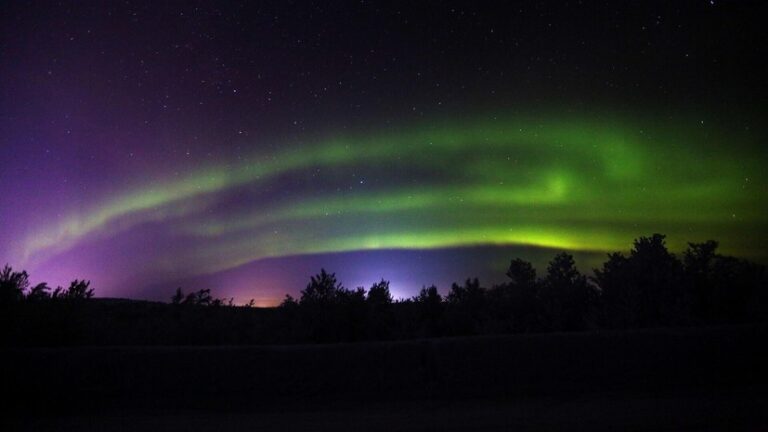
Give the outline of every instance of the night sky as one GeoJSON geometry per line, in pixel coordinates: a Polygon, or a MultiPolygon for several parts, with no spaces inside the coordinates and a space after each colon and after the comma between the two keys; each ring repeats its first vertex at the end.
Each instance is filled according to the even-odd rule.
{"type": "Polygon", "coordinates": [[[476,276],[485,284],[502,281],[510,258],[531,259],[541,270],[556,251],[569,250],[586,273],[611,251],[628,250],[634,237],[664,232],[673,251],[680,252],[688,241],[720,240],[723,252],[766,262],[768,241],[765,61],[765,15],[757,2],[424,2],[200,2],[2,3],[0,35],[0,262],[30,271],[33,282],[64,284],[75,278],[90,278],[98,296],[168,300],[178,285],[187,290],[211,288],[215,296],[270,305],[303,288],[310,275],[325,266],[351,288],[387,278],[396,297],[409,296],[433,282],[446,291],[450,282],[476,276]]]}

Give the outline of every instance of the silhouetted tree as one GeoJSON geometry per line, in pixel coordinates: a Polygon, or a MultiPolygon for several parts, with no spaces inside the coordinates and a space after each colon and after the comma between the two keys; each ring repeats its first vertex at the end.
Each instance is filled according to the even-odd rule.
{"type": "Polygon", "coordinates": [[[441,295],[440,295],[436,286],[433,285],[429,287],[422,287],[418,295],[412,299],[417,308],[418,312],[418,318],[421,323],[422,336],[438,336],[442,335],[442,319],[444,307],[441,295]]]}
{"type": "Polygon", "coordinates": [[[603,326],[615,328],[631,328],[639,326],[640,318],[640,296],[639,287],[629,281],[628,276],[630,274],[629,259],[622,254],[617,252],[608,254],[608,259],[600,269],[594,269],[594,279],[601,291],[601,300],[602,312],[601,320],[603,326]]]}
{"type": "Polygon", "coordinates": [[[338,301],[343,294],[345,290],[342,284],[336,280],[335,273],[328,273],[325,269],[321,269],[320,273],[311,277],[310,281],[306,288],[301,291],[300,303],[306,305],[312,304],[315,305],[328,305],[338,301]]]}
{"type": "Polygon", "coordinates": [[[479,280],[476,278],[466,280],[463,286],[453,283],[448,295],[446,297],[446,321],[452,332],[456,334],[468,335],[481,333],[487,321],[487,315],[486,294],[484,289],[480,287],[479,280]]]}
{"type": "Polygon", "coordinates": [[[171,303],[175,305],[179,305],[184,301],[185,297],[180,287],[178,287],[175,293],[171,298],[171,303]]]}
{"type": "Polygon", "coordinates": [[[604,264],[602,269],[595,269],[595,280],[601,289],[607,325],[617,327],[645,327],[685,323],[688,316],[687,305],[685,299],[682,275],[682,264],[667,250],[664,235],[655,234],[650,237],[641,237],[635,241],[628,258],[619,253],[609,255],[609,260],[604,264]]]}
{"type": "Polygon", "coordinates": [[[541,291],[541,297],[546,317],[548,328],[554,330],[582,330],[594,327],[596,323],[596,308],[597,292],[587,281],[586,277],[577,270],[574,259],[570,254],[564,252],[556,255],[548,265],[546,277],[543,281],[541,291]]]}
{"type": "Polygon", "coordinates": [[[511,262],[506,274],[511,280],[512,283],[518,286],[525,287],[531,287],[535,285],[536,281],[536,272],[531,263],[520,259],[513,259],[511,262]]]}
{"type": "Polygon", "coordinates": [[[392,309],[393,300],[389,288],[389,281],[382,279],[381,281],[373,284],[368,291],[366,300],[368,307],[368,328],[370,337],[374,339],[386,339],[390,338],[393,332],[394,320],[392,309]]]}
{"type": "Polygon", "coordinates": [[[29,285],[29,279],[27,271],[15,272],[10,266],[6,264],[0,274],[0,304],[9,304],[19,302],[24,298],[24,294],[29,285]]]}
{"type": "Polygon", "coordinates": [[[362,303],[364,307],[364,291],[351,292],[345,289],[341,283],[337,281],[335,273],[329,273],[322,269],[320,273],[310,278],[310,282],[305,289],[301,291],[301,297],[299,301],[303,329],[311,340],[325,342],[343,340],[356,336],[359,328],[351,329],[349,328],[358,313],[351,311],[362,303]]]}
{"type": "Polygon", "coordinates": [[[483,288],[481,288],[477,278],[472,279],[467,278],[463,286],[453,283],[445,300],[450,304],[463,304],[478,308],[484,304],[485,300],[485,293],[483,288]]]}
{"type": "Polygon", "coordinates": [[[765,269],[761,266],[737,258],[720,255],[717,251],[718,243],[711,240],[703,243],[689,243],[689,247],[683,254],[683,263],[686,280],[687,292],[694,318],[699,323],[713,323],[718,324],[758,320],[765,316],[765,269]]]}
{"type": "Polygon", "coordinates": [[[90,281],[82,280],[73,280],[70,284],[66,291],[62,295],[63,298],[69,300],[81,300],[90,299],[94,294],[94,290],[90,286],[90,281]]]}
{"type": "Polygon", "coordinates": [[[703,278],[708,278],[710,274],[712,263],[718,256],[716,250],[719,245],[717,241],[709,240],[703,243],[688,243],[689,246],[683,254],[683,262],[686,272],[690,275],[696,275],[703,278]]]}
{"type": "MultiPolygon", "coordinates": [[[[180,303],[186,305],[203,306],[209,306],[214,300],[210,293],[210,289],[201,289],[197,291],[187,294],[183,301],[180,303]]],[[[179,288],[176,294],[181,294],[181,290],[179,288]]]]}
{"type": "Polygon", "coordinates": [[[689,247],[683,254],[683,263],[688,292],[691,299],[691,307],[693,318],[698,322],[711,322],[716,320],[716,288],[715,284],[717,277],[714,272],[715,262],[718,258],[716,251],[718,243],[714,241],[708,241],[703,243],[689,243],[689,247]]]}
{"type": "Polygon", "coordinates": [[[768,288],[768,280],[766,276],[766,270],[764,266],[745,260],[727,256],[719,256],[714,262],[713,268],[714,282],[714,297],[712,304],[716,305],[713,311],[712,321],[716,323],[732,323],[765,321],[768,317],[768,288]]]}
{"type": "Polygon", "coordinates": [[[342,340],[353,341],[358,341],[366,338],[367,328],[368,306],[366,300],[366,291],[364,287],[358,287],[354,290],[350,291],[342,291],[340,294],[340,313],[344,315],[346,322],[341,324],[339,330],[339,335],[342,340]]]}
{"type": "Polygon", "coordinates": [[[298,307],[298,303],[290,294],[286,294],[283,300],[280,304],[279,307],[283,309],[294,309],[298,307]]]}
{"type": "Polygon", "coordinates": [[[211,289],[202,289],[185,295],[181,288],[179,286],[171,298],[171,304],[175,305],[198,306],[209,306],[216,307],[225,306],[234,307],[234,298],[214,298],[211,294],[211,289]]]}
{"type": "Polygon", "coordinates": [[[381,278],[381,281],[373,284],[368,291],[367,300],[369,304],[379,307],[385,308],[391,306],[393,299],[390,292],[389,286],[389,282],[381,278]]]}
{"type": "Polygon", "coordinates": [[[536,272],[531,263],[517,258],[511,261],[506,275],[510,278],[509,282],[493,287],[489,293],[491,312],[494,318],[496,328],[495,331],[504,333],[513,332],[528,332],[541,331],[543,324],[543,313],[539,293],[539,284],[536,277],[536,272]]]}
{"type": "Polygon", "coordinates": [[[210,305],[213,300],[212,296],[210,294],[210,289],[201,289],[195,293],[195,305],[210,305]]]}
{"type": "Polygon", "coordinates": [[[30,290],[25,299],[30,302],[39,302],[46,301],[51,299],[51,290],[47,283],[43,282],[36,285],[30,290]]]}

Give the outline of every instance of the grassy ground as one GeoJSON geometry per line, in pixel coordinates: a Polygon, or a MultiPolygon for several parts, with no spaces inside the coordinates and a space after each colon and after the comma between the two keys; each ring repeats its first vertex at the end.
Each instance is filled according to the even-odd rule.
{"type": "Polygon", "coordinates": [[[563,399],[541,399],[508,401],[490,400],[475,400],[446,402],[424,401],[373,403],[363,408],[356,406],[322,406],[263,410],[151,410],[115,409],[88,415],[70,415],[17,420],[10,425],[12,430],[47,431],[77,430],[88,431],[233,431],[271,430],[292,431],[340,431],[344,430],[377,431],[533,431],[543,430],[590,431],[598,430],[635,431],[753,431],[768,423],[768,398],[756,399],[749,395],[730,394],[711,397],[686,396],[669,397],[606,395],[592,395],[563,399]]]}
{"type": "Polygon", "coordinates": [[[751,430],[768,422],[767,326],[759,325],[696,329],[680,329],[441,339],[380,343],[244,347],[140,347],[4,349],[2,378],[6,395],[5,418],[14,429],[23,430],[550,430],[591,430],[596,428],[619,430],[751,430]]]}

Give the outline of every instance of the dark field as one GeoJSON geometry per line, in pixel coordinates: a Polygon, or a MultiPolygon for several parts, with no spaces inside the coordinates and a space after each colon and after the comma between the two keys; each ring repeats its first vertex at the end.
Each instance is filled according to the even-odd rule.
{"type": "Polygon", "coordinates": [[[291,346],[35,348],[4,349],[2,375],[5,418],[13,430],[259,430],[591,430],[595,428],[619,430],[764,430],[768,422],[767,325],[728,327],[437,339],[394,342],[291,346]]]}

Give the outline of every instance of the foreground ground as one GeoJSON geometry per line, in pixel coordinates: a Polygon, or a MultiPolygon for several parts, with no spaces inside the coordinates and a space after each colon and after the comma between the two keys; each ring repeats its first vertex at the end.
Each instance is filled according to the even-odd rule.
{"type": "Polygon", "coordinates": [[[538,431],[560,430],[573,431],[613,430],[618,431],[752,431],[763,430],[768,423],[768,399],[747,394],[731,395],[694,395],[683,397],[608,395],[589,395],[568,399],[542,399],[509,401],[475,400],[457,402],[413,401],[405,403],[375,403],[365,407],[334,406],[322,405],[298,409],[289,406],[282,409],[260,410],[207,410],[119,409],[87,415],[64,415],[12,421],[9,430],[50,431],[76,430],[81,431],[237,431],[264,430],[295,431],[538,431]]]}
{"type": "Polygon", "coordinates": [[[765,325],[696,329],[685,329],[465,338],[377,343],[271,347],[143,347],[6,349],[3,354],[9,361],[1,374],[7,398],[4,418],[11,430],[397,430],[760,430],[768,425],[767,329],[765,325]]]}

